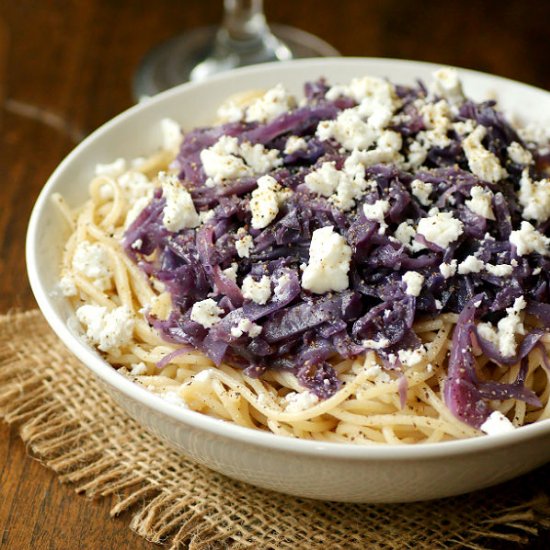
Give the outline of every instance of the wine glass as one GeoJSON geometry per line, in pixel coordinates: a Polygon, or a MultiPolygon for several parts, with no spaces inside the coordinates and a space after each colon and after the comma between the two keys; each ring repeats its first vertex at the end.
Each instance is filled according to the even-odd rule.
{"type": "Polygon", "coordinates": [[[189,80],[196,81],[203,80],[214,74],[237,67],[271,61],[310,57],[338,56],[339,52],[323,40],[311,34],[296,28],[277,24],[268,27],[263,9],[263,0],[224,0],[224,17],[220,27],[203,27],[188,31],[161,44],[150,51],[141,62],[133,82],[133,93],[136,100],[149,96],[189,80]]]}

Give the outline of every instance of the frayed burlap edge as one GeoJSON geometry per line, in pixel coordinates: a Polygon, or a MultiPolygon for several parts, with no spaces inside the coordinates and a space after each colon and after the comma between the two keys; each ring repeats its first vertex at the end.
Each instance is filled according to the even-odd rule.
{"type": "Polygon", "coordinates": [[[130,528],[147,540],[176,548],[334,548],[495,548],[505,544],[518,544],[532,542],[542,528],[550,528],[550,500],[539,488],[549,488],[550,468],[546,467],[520,479],[492,489],[436,502],[398,505],[364,505],[319,502],[291,497],[257,489],[232,480],[187,461],[132,420],[106,395],[92,375],[65,349],[48,327],[38,310],[24,313],[13,313],[0,317],[0,418],[17,427],[29,453],[57,473],[62,482],[71,483],[77,492],[92,498],[116,494],[118,501],[111,511],[112,516],[127,512],[131,513],[130,528]]]}

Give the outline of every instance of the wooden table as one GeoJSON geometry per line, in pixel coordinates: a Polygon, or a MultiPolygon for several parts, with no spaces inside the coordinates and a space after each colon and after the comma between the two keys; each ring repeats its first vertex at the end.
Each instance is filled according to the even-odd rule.
{"type": "MultiPolygon", "coordinates": [[[[218,23],[222,12],[220,0],[158,0],[152,3],[133,0],[7,0],[0,4],[0,313],[13,308],[36,307],[25,274],[24,240],[27,221],[36,196],[52,170],[80,139],[105,121],[132,104],[130,81],[138,63],[151,46],[188,28],[218,23]]],[[[300,27],[329,41],[344,55],[408,58],[457,65],[494,73],[550,89],[550,64],[548,60],[550,6],[549,2],[463,0],[455,3],[409,0],[310,0],[294,1],[266,1],[269,20],[300,27]]],[[[28,457],[15,432],[2,425],[0,429],[0,548],[17,549],[142,549],[154,547],[126,529],[126,518],[109,520],[110,498],[95,503],[75,495],[69,487],[61,486],[50,472],[28,457]]],[[[548,531],[540,537],[536,547],[550,547],[548,531]]]]}

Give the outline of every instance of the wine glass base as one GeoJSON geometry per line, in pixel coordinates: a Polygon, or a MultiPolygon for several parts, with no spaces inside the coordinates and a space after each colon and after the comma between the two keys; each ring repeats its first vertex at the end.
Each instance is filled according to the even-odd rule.
{"type": "MultiPolygon", "coordinates": [[[[190,30],[155,47],[143,59],[134,77],[132,86],[133,96],[137,101],[182,83],[189,81],[194,68],[211,54],[218,27],[212,26],[190,30]]],[[[338,51],[329,44],[316,36],[302,30],[285,25],[271,24],[270,28],[274,35],[282,41],[292,53],[292,58],[328,57],[340,55],[338,51]]],[[[229,62],[225,70],[235,67],[229,62]]]]}

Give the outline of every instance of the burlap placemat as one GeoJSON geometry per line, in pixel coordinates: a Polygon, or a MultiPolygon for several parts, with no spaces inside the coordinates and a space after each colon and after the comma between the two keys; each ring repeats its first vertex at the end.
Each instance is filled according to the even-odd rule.
{"type": "Polygon", "coordinates": [[[188,461],[129,418],[104,392],[87,369],[66,350],[49,328],[38,311],[0,316],[0,418],[19,427],[21,437],[33,455],[58,474],[61,481],[74,484],[76,491],[94,497],[116,494],[120,499],[111,511],[112,516],[131,511],[130,528],[148,540],[164,543],[171,548],[274,548],[278,549],[319,548],[494,548],[536,541],[539,528],[550,528],[550,501],[548,492],[550,485],[550,466],[496,488],[435,502],[397,505],[364,505],[321,502],[295,498],[259,489],[231,480],[188,461]]]}

